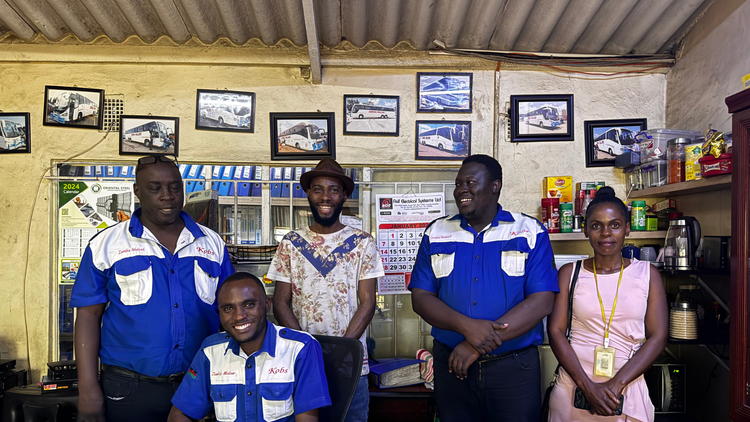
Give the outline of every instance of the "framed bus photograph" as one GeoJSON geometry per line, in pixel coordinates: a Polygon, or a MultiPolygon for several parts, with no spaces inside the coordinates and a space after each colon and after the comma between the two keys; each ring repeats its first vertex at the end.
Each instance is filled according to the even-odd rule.
{"type": "Polygon", "coordinates": [[[586,156],[586,167],[597,167],[614,166],[616,157],[631,150],[635,142],[635,135],[642,131],[647,130],[647,119],[643,118],[636,119],[584,121],[586,156]]]}
{"type": "Polygon", "coordinates": [[[102,120],[104,97],[104,90],[72,87],[45,86],[45,103],[43,125],[96,129],[102,129],[102,120]]]}
{"type": "Polygon", "coordinates": [[[510,114],[511,142],[546,141],[574,141],[574,135],[573,94],[569,95],[512,95],[510,103],[510,114]]]}
{"type": "Polygon", "coordinates": [[[471,121],[441,121],[416,121],[415,160],[463,160],[471,154],[471,121]]]}
{"type": "Polygon", "coordinates": [[[417,97],[417,112],[432,113],[472,113],[472,87],[473,73],[433,73],[417,72],[417,84],[418,88],[417,97]]]}
{"type": "Polygon", "coordinates": [[[399,136],[399,123],[400,119],[399,96],[345,95],[344,95],[344,114],[345,118],[343,131],[344,135],[394,136],[399,136]]]}
{"type": "Polygon", "coordinates": [[[142,115],[122,115],[120,120],[119,145],[119,155],[169,155],[178,156],[179,136],[179,117],[169,117],[142,115]]]}
{"type": "Polygon", "coordinates": [[[335,136],[334,115],[333,111],[324,113],[270,113],[271,137],[271,160],[317,160],[323,158],[335,158],[335,136]]]}
{"type": "Polygon", "coordinates": [[[211,130],[253,133],[255,117],[255,93],[251,92],[208,90],[198,89],[197,93],[195,127],[198,130],[211,130]]]}
{"type": "Polygon", "coordinates": [[[0,153],[4,154],[11,153],[31,153],[30,127],[30,113],[0,113],[0,153]]]}

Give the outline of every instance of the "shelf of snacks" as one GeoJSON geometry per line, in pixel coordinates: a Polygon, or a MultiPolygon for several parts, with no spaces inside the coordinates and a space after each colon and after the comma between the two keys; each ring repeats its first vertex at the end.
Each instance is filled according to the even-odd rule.
{"type": "Polygon", "coordinates": [[[713,191],[727,189],[731,189],[732,178],[731,174],[717,176],[704,178],[699,180],[695,180],[655,187],[638,190],[634,190],[629,197],[640,198],[674,196],[678,196],[713,191]]]}
{"type": "MultiPolygon", "coordinates": [[[[667,231],[665,230],[658,230],[656,231],[631,231],[629,236],[625,239],[665,239],[667,231]]],[[[576,233],[550,233],[549,236],[551,241],[561,241],[584,240],[588,240],[582,232],[578,232],[576,233]]]]}

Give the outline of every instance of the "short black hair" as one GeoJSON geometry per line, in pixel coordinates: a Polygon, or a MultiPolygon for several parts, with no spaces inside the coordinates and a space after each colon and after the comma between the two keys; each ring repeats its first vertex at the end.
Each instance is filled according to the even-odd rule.
{"type": "Polygon", "coordinates": [[[462,165],[472,163],[476,163],[483,164],[493,181],[495,180],[499,180],[502,187],[502,168],[498,161],[494,158],[490,156],[482,154],[476,154],[470,156],[463,160],[462,165]]]}
{"type": "Polygon", "coordinates": [[[614,189],[608,186],[599,188],[594,199],[589,204],[586,210],[586,221],[589,221],[593,209],[602,204],[612,204],[620,211],[627,222],[629,222],[629,213],[627,207],[623,202],[623,201],[616,197],[614,189]]]}
{"type": "Polygon", "coordinates": [[[219,295],[219,294],[223,287],[230,283],[242,280],[251,280],[255,282],[260,288],[263,293],[263,300],[267,298],[265,287],[262,281],[256,276],[250,273],[246,272],[235,272],[235,273],[226,278],[217,291],[216,294],[217,300],[219,295]]]}

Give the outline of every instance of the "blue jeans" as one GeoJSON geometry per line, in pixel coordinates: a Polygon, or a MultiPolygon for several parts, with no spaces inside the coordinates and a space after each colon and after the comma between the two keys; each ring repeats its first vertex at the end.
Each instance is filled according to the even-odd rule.
{"type": "Polygon", "coordinates": [[[468,378],[461,380],[448,371],[448,359],[453,349],[435,340],[433,346],[434,367],[435,399],[439,417],[441,422],[487,421],[537,422],[540,418],[541,403],[539,355],[536,346],[501,358],[485,360],[481,357],[468,368],[468,378]]]}
{"type": "Polygon", "coordinates": [[[366,422],[368,418],[369,408],[369,389],[368,376],[366,375],[360,377],[360,379],[345,419],[345,422],[366,422]]]}

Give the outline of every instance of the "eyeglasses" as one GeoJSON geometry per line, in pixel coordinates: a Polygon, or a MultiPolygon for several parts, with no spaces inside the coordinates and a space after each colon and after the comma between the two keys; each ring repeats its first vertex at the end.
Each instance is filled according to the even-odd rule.
{"type": "Polygon", "coordinates": [[[167,157],[163,155],[151,155],[147,156],[141,158],[137,160],[136,173],[137,174],[141,167],[150,164],[156,163],[157,161],[169,163],[173,164],[178,167],[178,162],[175,156],[174,160],[167,157]]]}

